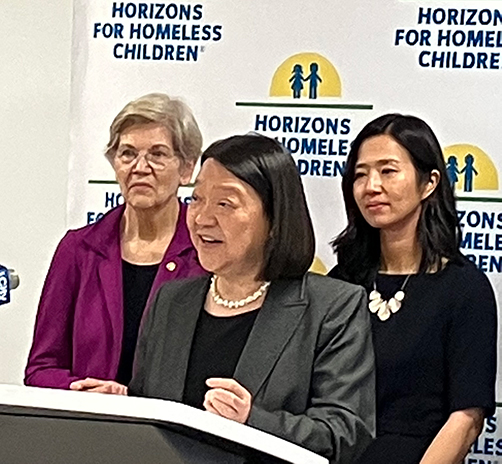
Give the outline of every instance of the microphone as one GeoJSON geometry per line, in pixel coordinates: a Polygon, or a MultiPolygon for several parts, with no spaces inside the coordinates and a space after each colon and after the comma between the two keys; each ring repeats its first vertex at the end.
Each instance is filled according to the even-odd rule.
{"type": "Polygon", "coordinates": [[[14,269],[8,269],[8,272],[10,284],[10,289],[12,290],[17,288],[18,286],[19,288],[20,280],[19,276],[17,273],[14,269]]]}
{"type": "Polygon", "coordinates": [[[11,299],[10,292],[18,287],[20,282],[19,276],[17,274],[13,269],[9,269],[4,266],[0,265],[0,305],[9,303],[11,299]]]}

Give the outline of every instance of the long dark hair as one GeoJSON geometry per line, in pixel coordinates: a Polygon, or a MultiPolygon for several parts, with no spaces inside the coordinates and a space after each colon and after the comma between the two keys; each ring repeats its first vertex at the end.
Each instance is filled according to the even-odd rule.
{"type": "Polygon", "coordinates": [[[351,145],[342,182],[342,188],[348,222],[348,227],[331,243],[338,258],[337,275],[346,280],[368,287],[372,285],[380,264],[380,241],[379,230],[369,225],[363,217],[354,199],[353,188],[355,168],[360,148],[364,141],[375,136],[385,134],[390,136],[408,151],[417,174],[418,182],[421,186],[428,181],[433,170],[438,170],[440,174],[439,182],[432,194],[423,200],[421,212],[417,228],[417,236],[422,252],[419,272],[423,273],[430,269],[441,269],[443,258],[455,261],[460,260],[460,229],[456,211],[453,191],[448,181],[445,163],[440,145],[431,128],[422,120],[416,117],[397,114],[388,114],[377,118],[366,125],[357,136],[351,145]]]}
{"type": "Polygon", "coordinates": [[[302,184],[294,161],[290,153],[275,140],[258,134],[248,134],[231,137],[215,142],[204,151],[201,160],[202,164],[209,159],[216,160],[237,177],[251,186],[260,197],[270,226],[271,233],[265,248],[264,266],[260,278],[267,281],[288,278],[300,278],[309,268],[313,260],[315,244],[313,228],[302,184]]]}

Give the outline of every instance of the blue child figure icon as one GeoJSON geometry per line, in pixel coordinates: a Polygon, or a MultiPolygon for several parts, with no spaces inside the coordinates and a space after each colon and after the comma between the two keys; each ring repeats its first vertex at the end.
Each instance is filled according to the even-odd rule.
{"type": "Polygon", "coordinates": [[[466,156],[464,160],[466,164],[460,173],[464,173],[464,192],[472,192],[473,188],[473,183],[474,175],[478,175],[478,173],[474,167],[474,159],[473,155],[469,153],[466,156]]]}
{"type": "Polygon", "coordinates": [[[309,98],[312,99],[316,99],[317,97],[317,91],[319,84],[323,81],[318,73],[319,66],[316,62],[310,64],[310,75],[305,79],[308,80],[310,85],[309,90],[309,98]]]}
{"type": "Polygon", "coordinates": [[[458,182],[458,174],[460,174],[460,172],[458,168],[458,161],[456,157],[457,156],[449,156],[447,161],[446,168],[447,174],[451,187],[454,188],[456,183],[458,182]]]}
{"type": "Polygon", "coordinates": [[[293,74],[289,81],[292,82],[291,88],[293,91],[293,98],[298,99],[301,97],[301,91],[303,88],[303,83],[305,79],[303,76],[303,69],[300,64],[296,64],[293,68],[293,74]]]}

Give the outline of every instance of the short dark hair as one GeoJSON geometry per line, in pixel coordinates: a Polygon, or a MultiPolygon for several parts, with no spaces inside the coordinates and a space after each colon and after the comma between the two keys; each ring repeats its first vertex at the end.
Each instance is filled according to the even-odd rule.
{"type": "Polygon", "coordinates": [[[276,140],[257,134],[234,136],[215,142],[204,151],[201,160],[201,164],[210,159],[216,160],[234,175],[252,187],[260,197],[271,229],[270,237],[265,245],[265,254],[264,265],[260,278],[267,281],[288,278],[298,278],[304,275],[313,261],[315,244],[313,228],[301,180],[291,154],[276,140]]]}
{"type": "Polygon", "coordinates": [[[434,191],[422,203],[422,208],[417,228],[417,237],[422,250],[422,255],[419,272],[425,272],[430,269],[441,269],[443,258],[457,261],[460,257],[460,229],[456,211],[453,190],[449,183],[441,147],[432,129],[422,120],[416,117],[398,114],[387,114],[373,120],[365,126],[353,141],[347,160],[342,183],[342,188],[348,222],[346,229],[331,243],[338,257],[337,275],[345,279],[368,287],[372,285],[380,264],[380,249],[379,230],[370,226],[363,217],[354,199],[353,188],[355,169],[360,148],[363,142],[372,137],[385,134],[390,136],[409,153],[417,174],[419,186],[428,181],[433,170],[439,171],[440,177],[439,182],[434,191]]]}

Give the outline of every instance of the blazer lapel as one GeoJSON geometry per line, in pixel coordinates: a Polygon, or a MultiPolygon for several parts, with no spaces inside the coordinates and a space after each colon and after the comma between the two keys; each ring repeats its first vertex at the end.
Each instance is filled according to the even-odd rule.
{"type": "Polygon", "coordinates": [[[109,354],[112,358],[110,365],[117,369],[120,361],[124,321],[123,296],[122,291],[123,287],[122,282],[122,271],[120,257],[118,260],[102,259],[98,265],[98,270],[100,281],[99,285],[101,286],[105,301],[110,323],[112,329],[109,335],[113,337],[112,343],[113,347],[110,350],[109,354]]]}
{"type": "Polygon", "coordinates": [[[176,401],[182,401],[186,375],[194,334],[199,316],[204,304],[209,285],[209,277],[205,276],[200,279],[194,280],[175,295],[169,306],[164,341],[162,363],[161,367],[166,376],[159,385],[159,389],[164,392],[166,398],[176,401]]]}
{"type": "Polygon", "coordinates": [[[98,284],[101,288],[103,301],[109,316],[111,331],[106,332],[108,351],[111,357],[110,364],[112,375],[116,375],[120,359],[122,343],[124,318],[122,271],[122,263],[120,245],[120,223],[124,206],[120,206],[107,213],[99,222],[94,225],[92,230],[84,239],[88,247],[98,256],[97,264],[99,280],[98,284]]]}
{"type": "Polygon", "coordinates": [[[248,389],[252,395],[256,396],[287,343],[295,331],[309,303],[304,296],[305,278],[302,280],[285,280],[272,283],[262,308],[261,308],[235,371],[236,380],[248,389]]]}

